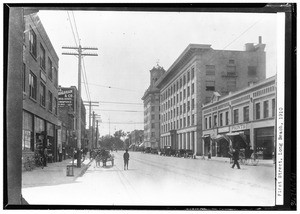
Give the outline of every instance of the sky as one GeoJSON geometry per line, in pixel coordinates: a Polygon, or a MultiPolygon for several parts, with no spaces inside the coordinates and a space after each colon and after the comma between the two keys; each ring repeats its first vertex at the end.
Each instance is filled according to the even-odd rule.
{"type": "Polygon", "coordinates": [[[121,129],[127,132],[137,129],[143,130],[144,113],[142,97],[150,82],[150,70],[158,64],[167,70],[174,62],[189,44],[211,44],[212,49],[223,50],[243,50],[246,43],[258,44],[258,37],[262,35],[262,41],[266,46],[266,76],[270,77],[276,74],[277,35],[276,14],[252,13],[208,13],[186,12],[127,12],[121,11],[117,12],[111,11],[41,11],[37,13],[59,58],[59,83],[62,87],[77,86],[78,59],[74,56],[61,54],[69,51],[61,48],[65,46],[78,46],[78,37],[82,47],[97,47],[97,51],[87,51],[83,53],[97,53],[99,56],[86,56],[83,60],[83,75],[88,80],[82,79],[82,100],[87,101],[93,101],[100,102],[98,106],[91,109],[102,118],[99,127],[100,135],[112,134],[116,131],[121,129]]]}

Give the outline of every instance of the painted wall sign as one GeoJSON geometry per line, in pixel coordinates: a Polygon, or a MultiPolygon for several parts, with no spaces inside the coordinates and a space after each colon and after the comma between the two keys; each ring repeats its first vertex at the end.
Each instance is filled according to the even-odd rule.
{"type": "Polygon", "coordinates": [[[221,127],[223,128],[218,128],[218,133],[222,133],[229,132],[229,127],[221,127]]]}
{"type": "Polygon", "coordinates": [[[248,128],[247,127],[246,124],[239,124],[241,125],[236,125],[231,127],[231,131],[234,131],[232,132],[237,131],[243,130],[248,128]]]}
{"type": "Polygon", "coordinates": [[[59,88],[58,94],[58,98],[59,102],[58,101],[59,107],[70,106],[74,111],[74,100],[75,94],[73,89],[71,88],[59,88]]]}

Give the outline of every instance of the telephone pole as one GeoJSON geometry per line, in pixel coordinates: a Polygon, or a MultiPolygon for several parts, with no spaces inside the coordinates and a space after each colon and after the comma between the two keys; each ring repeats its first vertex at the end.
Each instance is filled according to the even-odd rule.
{"type": "Polygon", "coordinates": [[[98,48],[88,47],[81,47],[81,45],[78,46],[80,47],[68,47],[64,46],[61,48],[66,49],[70,49],[78,51],[74,53],[61,53],[64,55],[71,55],[78,56],[78,90],[77,109],[77,118],[78,116],[77,123],[77,167],[80,168],[81,166],[81,151],[80,153],[81,145],[81,58],[84,56],[98,56],[98,54],[94,53],[83,53],[84,50],[98,50],[98,48]]]}
{"type": "Polygon", "coordinates": [[[94,148],[93,145],[93,138],[92,134],[93,132],[93,128],[91,124],[92,120],[91,122],[92,117],[91,108],[93,106],[97,106],[97,107],[99,106],[99,102],[93,101],[82,101],[85,103],[83,104],[89,106],[89,149],[93,149],[94,148]]]}

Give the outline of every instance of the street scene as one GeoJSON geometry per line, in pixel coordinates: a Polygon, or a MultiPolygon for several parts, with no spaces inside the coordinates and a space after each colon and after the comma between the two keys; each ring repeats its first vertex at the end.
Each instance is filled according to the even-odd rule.
{"type": "Polygon", "coordinates": [[[42,183],[39,175],[43,173],[43,169],[35,170],[38,176],[33,180],[26,180],[27,174],[23,184],[23,196],[29,204],[79,205],[138,205],[142,206],[151,205],[177,206],[178,204],[188,206],[270,206],[274,205],[274,190],[275,186],[274,173],[275,168],[273,163],[268,161],[260,164],[259,166],[242,165],[240,171],[236,168],[232,169],[229,160],[209,160],[173,157],[137,152],[130,152],[130,157],[128,170],[124,170],[123,155],[124,151],[111,152],[115,156],[115,161],[113,166],[108,162],[104,168],[102,162],[100,167],[96,165],[95,161],[90,162],[88,169],[83,175],[68,181],[65,175],[65,168],[57,177],[61,176],[64,182],[57,180],[57,184],[42,183]],[[80,192],[81,198],[74,195],[75,191],[80,192]],[[64,194],[56,194],[61,191],[64,194]]]}
{"type": "Polygon", "coordinates": [[[9,59],[7,123],[8,149],[7,159],[9,199],[10,204],[33,205],[51,205],[140,206],[244,206],[273,207],[283,199],[278,183],[283,182],[283,177],[277,174],[283,170],[283,143],[277,137],[277,115],[283,115],[281,88],[285,81],[279,81],[281,76],[278,56],[284,52],[276,45],[284,40],[279,30],[284,27],[281,16],[275,13],[230,13],[202,12],[113,10],[109,8],[90,8],[86,10],[71,8],[16,7],[11,9],[9,24],[9,59]]]}

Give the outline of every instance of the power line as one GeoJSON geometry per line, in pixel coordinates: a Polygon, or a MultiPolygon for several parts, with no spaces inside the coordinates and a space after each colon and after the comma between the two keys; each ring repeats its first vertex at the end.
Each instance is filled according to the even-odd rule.
{"type": "Polygon", "coordinates": [[[78,46],[77,43],[76,37],[74,32],[73,28],[69,14],[68,10],[67,12],[68,18],[71,28],[72,32],[75,42],[76,46],[78,46]]]}
{"type": "Polygon", "coordinates": [[[77,28],[75,17],[73,12],[72,10],[72,14],[75,26],[76,33],[79,40],[79,46],[80,44],[80,39],[77,28]]]}
{"type": "Polygon", "coordinates": [[[102,122],[102,124],[133,124],[131,125],[138,124],[144,124],[144,122],[113,122],[107,121],[109,122],[102,122]]]}
{"type": "Polygon", "coordinates": [[[90,85],[93,85],[106,88],[114,89],[123,90],[135,92],[141,92],[137,90],[125,89],[127,88],[121,88],[109,86],[102,85],[93,83],[90,83],[90,85]]]}
{"type": "Polygon", "coordinates": [[[143,103],[133,103],[119,102],[112,102],[102,101],[98,101],[101,103],[107,103],[120,104],[125,104],[138,105],[143,105],[143,103]]]}
{"type": "Polygon", "coordinates": [[[97,109],[97,108],[94,110],[103,111],[110,111],[123,112],[143,112],[145,111],[141,111],[129,110],[116,110],[102,109],[97,109]]]}

